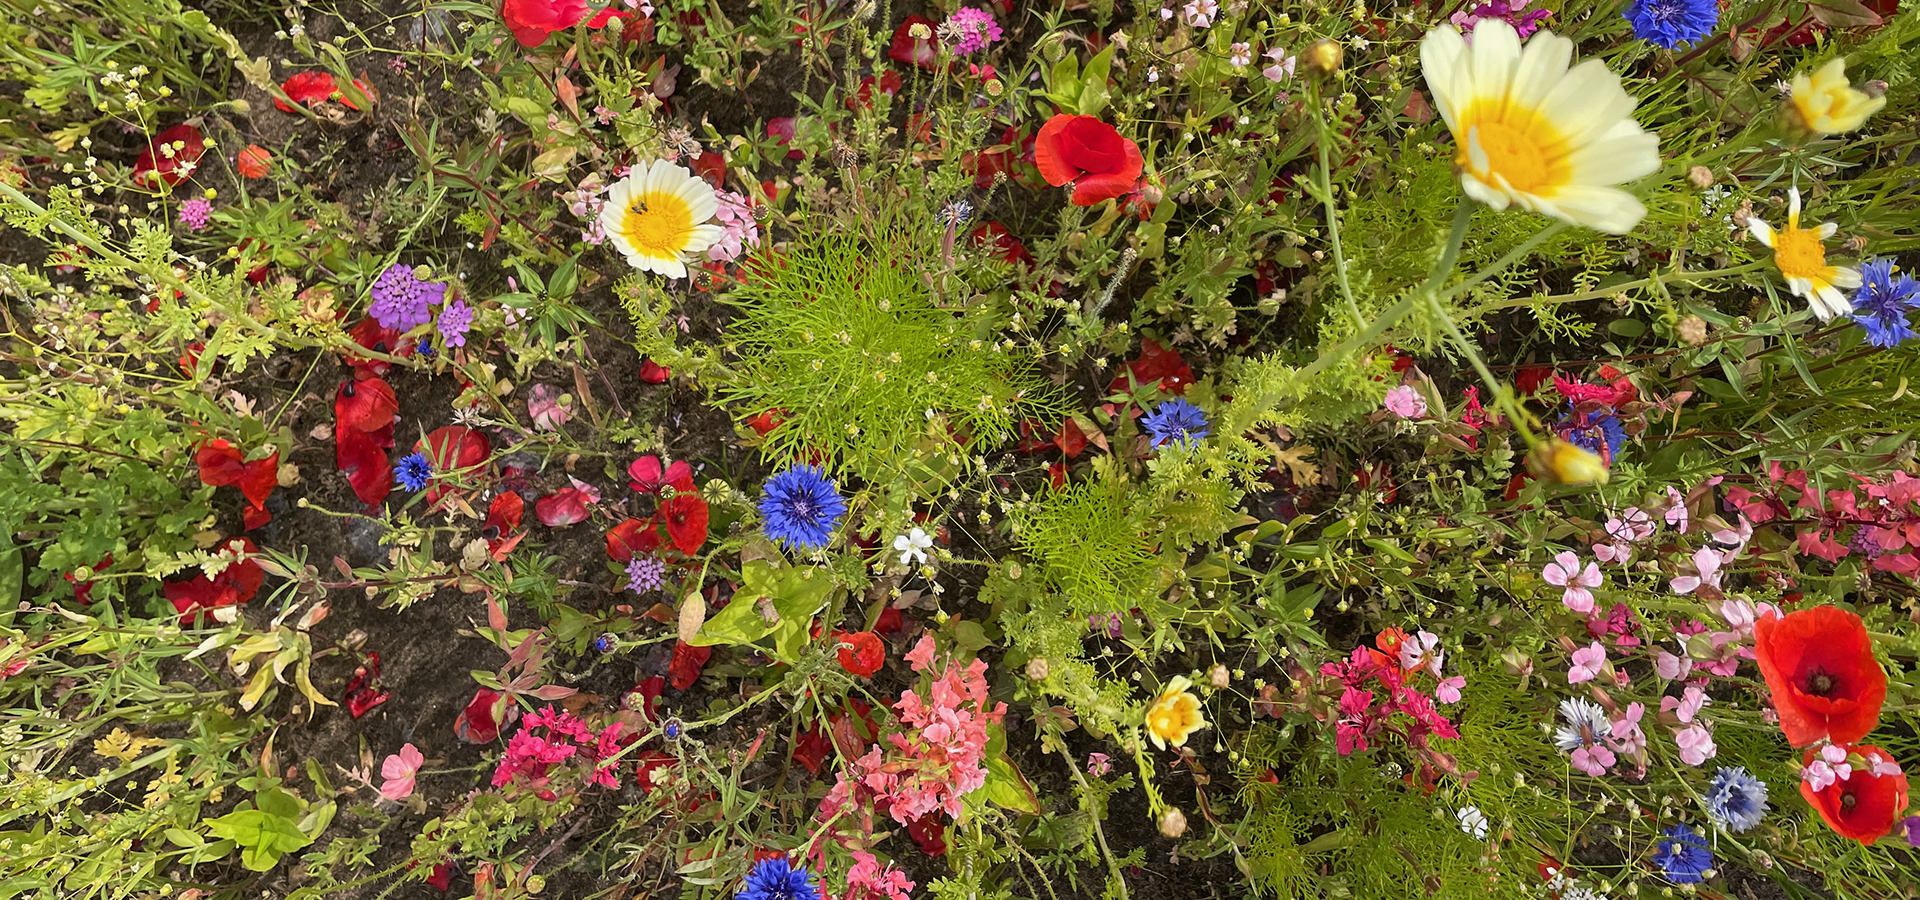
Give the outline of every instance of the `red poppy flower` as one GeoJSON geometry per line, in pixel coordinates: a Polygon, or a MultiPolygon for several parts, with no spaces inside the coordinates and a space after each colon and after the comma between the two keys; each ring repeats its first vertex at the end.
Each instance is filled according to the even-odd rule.
{"type": "Polygon", "coordinates": [[[900,610],[889,606],[881,612],[876,621],[874,629],[878,633],[894,635],[899,633],[904,626],[904,616],[900,610]]]}
{"type": "Polygon", "coordinates": [[[391,385],[378,377],[344,382],[337,390],[334,405],[336,417],[336,429],[363,432],[377,432],[391,425],[395,419],[398,407],[397,397],[391,385]]]}
{"type": "Polygon", "coordinates": [[[427,492],[427,502],[431,505],[449,491],[471,487],[475,484],[481,467],[486,463],[490,453],[490,442],[483,433],[464,426],[453,425],[439,428],[414,445],[413,452],[424,454],[438,476],[427,492]]]}
{"type": "Polygon", "coordinates": [[[497,739],[513,707],[505,695],[487,688],[478,688],[469,703],[457,716],[453,726],[456,735],[464,741],[471,743],[488,743],[497,739]]]}
{"type": "Polygon", "coordinates": [[[525,507],[523,498],[515,491],[506,491],[493,498],[483,524],[482,535],[488,540],[490,553],[496,561],[503,560],[524,535],[514,534],[520,527],[525,507]]]}
{"type": "Polygon", "coordinates": [[[551,33],[571,28],[587,17],[588,5],[584,0],[504,0],[501,9],[502,21],[523,47],[531,48],[540,46],[551,33]]]}
{"type": "Polygon", "coordinates": [[[1161,347],[1155,340],[1143,338],[1140,356],[1127,364],[1127,371],[1111,380],[1107,389],[1110,393],[1129,392],[1128,373],[1132,375],[1134,382],[1141,385],[1158,380],[1161,391],[1172,394],[1183,394],[1186,386],[1194,380],[1193,372],[1178,352],[1161,347]]]}
{"type": "MultiPolygon", "coordinates": [[[[304,106],[311,107],[330,100],[335,100],[350,109],[359,110],[359,106],[345,92],[341,91],[334,76],[326,71],[311,70],[295,73],[282,84],[282,89],[290,99],[304,106]]],[[[352,84],[371,100],[375,93],[369,84],[356,78],[352,84]]],[[[273,105],[282,112],[293,113],[295,109],[276,97],[273,105]]]]}
{"type": "Polygon", "coordinates": [[[249,144],[235,156],[235,169],[243,178],[254,179],[265,177],[270,174],[271,152],[255,144],[249,144]]]}
{"type": "Polygon", "coordinates": [[[664,383],[672,378],[672,370],[668,367],[662,366],[649,359],[644,359],[639,377],[643,382],[650,385],[658,385],[664,383]]]}
{"type": "Polygon", "coordinates": [[[628,518],[615,526],[606,533],[606,547],[608,558],[619,563],[626,563],[636,555],[652,553],[661,546],[657,521],[652,518],[644,519],[628,518]]]}
{"type": "MultiPolygon", "coordinates": [[[[265,571],[249,556],[228,566],[212,577],[202,573],[189,580],[163,583],[163,593],[179,614],[181,627],[191,627],[209,610],[243,604],[255,595],[264,581],[265,571]]],[[[237,549],[246,554],[258,553],[258,548],[250,539],[238,538],[230,542],[227,549],[237,549]]]]}
{"type": "Polygon", "coordinates": [[[278,483],[278,451],[265,458],[248,462],[244,460],[244,454],[224,439],[215,439],[202,446],[195,455],[202,483],[215,487],[238,486],[247,499],[249,507],[244,513],[245,527],[250,530],[271,521],[271,514],[265,510],[265,503],[278,483]]]}
{"type": "Polygon", "coordinates": [[[1019,240],[1013,236],[1005,225],[997,221],[990,221],[982,224],[973,230],[971,237],[976,244],[1004,262],[1015,263],[1030,267],[1034,264],[1035,259],[1019,240]]]}
{"type": "Polygon", "coordinates": [[[678,765],[678,758],[662,751],[648,750],[637,754],[636,778],[643,794],[651,794],[656,787],[654,776],[655,770],[670,769],[678,765]]]}
{"type": "Polygon", "coordinates": [[[896,96],[903,87],[903,80],[898,72],[889,68],[883,70],[879,76],[866,76],[862,78],[855,93],[847,98],[846,105],[851,110],[872,108],[873,94],[877,87],[879,92],[888,96],[896,96]]]}
{"type": "Polygon", "coordinates": [[[696,683],[705,665],[711,657],[713,652],[711,647],[697,647],[681,642],[676,642],[669,665],[670,686],[677,690],[684,690],[696,683]]]}
{"type": "Polygon", "coordinates": [[[1143,172],[1143,159],[1136,143],[1121,136],[1115,128],[1094,116],[1054,115],[1037,135],[1035,162],[1042,176],[1050,184],[1057,187],[1072,182],[1076,184],[1071,203],[1080,206],[1088,206],[1129,193],[1143,172]]]}
{"type": "Polygon", "coordinates": [[[336,465],[346,476],[356,496],[363,502],[371,506],[382,502],[393,489],[393,471],[384,445],[391,445],[391,429],[384,429],[380,432],[372,433],[336,428],[336,465]]]}
{"type": "Polygon", "coordinates": [[[716,190],[723,189],[727,170],[724,157],[717,153],[705,151],[693,160],[692,171],[704,179],[716,190]]]}
{"type": "Polygon", "coordinates": [[[1843,744],[1855,742],[1875,728],[1887,691],[1887,677],[1873,655],[1870,637],[1859,615],[1829,605],[1795,611],[1783,617],[1771,613],[1755,623],[1755,656],[1773,698],[1784,735],[1793,747],[1804,747],[1824,739],[1843,744]]]}
{"type": "Polygon", "coordinates": [[[690,465],[685,461],[676,461],[663,467],[661,458],[654,455],[647,455],[638,458],[629,465],[630,488],[637,492],[653,495],[659,495],[665,487],[670,486],[677,492],[689,492],[695,490],[690,465]]]}
{"type": "Polygon", "coordinates": [[[707,502],[696,493],[680,493],[660,503],[659,514],[664,520],[670,537],[675,547],[689,557],[697,553],[708,537],[710,509],[707,502]]]}
{"type": "MultiPolygon", "coordinates": [[[[1904,772],[1876,775],[1870,760],[1869,765],[1852,767],[1848,777],[1840,779],[1823,790],[1815,793],[1805,779],[1800,782],[1801,795],[1837,834],[1870,845],[1891,831],[1898,817],[1908,806],[1908,779],[1904,772]]],[[[1893,755],[1878,746],[1847,747],[1850,752],[1862,755],[1877,754],[1879,758],[1890,761],[1893,755]]],[[[1802,763],[1812,763],[1817,751],[1809,748],[1802,763]]]]}
{"type": "Polygon", "coordinates": [[[837,651],[838,660],[843,669],[858,677],[870,677],[882,667],[886,658],[884,645],[877,635],[868,631],[853,633],[843,633],[836,635],[837,641],[847,646],[840,646],[837,651]]]}
{"type": "Polygon", "coordinates": [[[760,413],[748,419],[746,425],[763,438],[785,421],[785,409],[772,409],[760,413]]]}
{"type": "Polygon", "coordinates": [[[793,760],[801,764],[812,774],[817,775],[828,753],[832,748],[831,743],[817,726],[802,732],[795,742],[790,755],[793,760]]]}
{"type": "Polygon", "coordinates": [[[934,71],[941,45],[935,35],[936,27],[933,22],[922,16],[915,14],[907,17],[898,27],[893,35],[888,54],[891,59],[899,63],[911,65],[930,71],[934,71]],[[916,37],[912,34],[915,25],[922,26],[927,37],[916,37]]]}
{"type": "Polygon", "coordinates": [[[540,498],[535,504],[535,513],[540,522],[549,527],[561,527],[577,523],[588,518],[588,507],[593,499],[589,493],[576,487],[566,487],[540,498]]]}
{"type": "Polygon", "coordinates": [[[192,125],[181,124],[166,129],[152,139],[136,160],[132,176],[135,184],[141,186],[156,186],[159,182],[174,187],[187,180],[196,169],[205,149],[204,139],[200,131],[192,125]]]}
{"type": "MultiPolygon", "coordinates": [[[[366,349],[398,357],[407,357],[414,353],[416,341],[411,338],[403,338],[401,331],[382,327],[377,320],[369,316],[364,318],[347,332],[356,344],[366,349]]],[[[365,379],[384,376],[392,367],[390,362],[359,357],[347,351],[344,359],[354,370],[356,378],[365,379]]]]}

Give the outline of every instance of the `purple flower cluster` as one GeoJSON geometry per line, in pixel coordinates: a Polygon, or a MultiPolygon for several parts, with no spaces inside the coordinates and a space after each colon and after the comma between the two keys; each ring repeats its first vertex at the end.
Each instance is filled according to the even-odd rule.
{"type": "Polygon", "coordinates": [[[412,268],[403,264],[396,264],[387,268],[376,280],[371,289],[372,303],[369,312],[383,328],[405,331],[431,321],[433,317],[430,307],[440,304],[444,299],[447,287],[444,283],[419,280],[412,268]]]}
{"type": "Polygon", "coordinates": [[[990,11],[975,7],[961,7],[952,14],[944,25],[942,30],[951,34],[954,54],[966,56],[984,48],[1003,37],[1003,30],[990,11]]]}
{"type": "Polygon", "coordinates": [[[473,310],[460,299],[456,299],[444,307],[437,320],[436,327],[447,346],[462,347],[466,342],[465,336],[471,325],[473,317],[473,310]]]}
{"type": "Polygon", "coordinates": [[[196,197],[183,202],[178,210],[178,220],[180,224],[195,232],[202,230],[208,226],[211,209],[211,204],[206,199],[196,197]]]}

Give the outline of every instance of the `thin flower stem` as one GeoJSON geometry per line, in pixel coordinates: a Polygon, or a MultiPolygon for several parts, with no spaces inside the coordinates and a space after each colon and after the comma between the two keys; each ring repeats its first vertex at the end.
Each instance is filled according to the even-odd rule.
{"type": "Polygon", "coordinates": [[[1461,294],[1496,275],[1527,255],[1540,244],[1551,238],[1567,227],[1567,223],[1557,221],[1552,223],[1478,273],[1457,285],[1440,293],[1439,299],[1450,299],[1461,294]]]}
{"type": "Polygon", "coordinates": [[[1541,440],[1527,425],[1529,417],[1519,406],[1506,384],[1496,378],[1481,358],[1473,344],[1460,330],[1457,324],[1444,308],[1434,294],[1428,292],[1426,296],[1431,314],[1435,317],[1476,371],[1493,395],[1494,405],[1505,412],[1529,447],[1537,447],[1541,440]]]}
{"type": "Polygon", "coordinates": [[[1326,222],[1338,286],[1356,326],[1365,327],[1367,323],[1356,302],[1350,284],[1338,221],[1338,210],[1331,183],[1329,146],[1333,139],[1317,81],[1311,89],[1315,108],[1316,140],[1319,164],[1316,174],[1316,192],[1324,205],[1326,222]]]}
{"type": "Polygon", "coordinates": [[[1548,304],[1556,304],[1603,298],[1630,290],[1659,284],[1680,283],[1693,283],[1712,280],[1722,277],[1744,274],[1762,269],[1767,265],[1767,261],[1755,261],[1740,266],[1696,272],[1679,272],[1668,275],[1655,274],[1645,278],[1591,290],[1490,303],[1475,307],[1467,312],[1472,316],[1509,309],[1548,304]]]}
{"type": "MultiPolygon", "coordinates": [[[[1123,872],[1108,845],[1098,817],[1091,820],[1095,836],[1103,857],[1107,863],[1119,900],[1127,900],[1128,894],[1123,872]]],[[[1067,747],[1062,737],[1049,726],[1049,732],[1056,740],[1060,754],[1084,793],[1091,795],[1092,790],[1084,775],[1072,758],[1072,753],[1067,747]]],[[[1152,783],[1143,781],[1143,787],[1152,783]]]]}

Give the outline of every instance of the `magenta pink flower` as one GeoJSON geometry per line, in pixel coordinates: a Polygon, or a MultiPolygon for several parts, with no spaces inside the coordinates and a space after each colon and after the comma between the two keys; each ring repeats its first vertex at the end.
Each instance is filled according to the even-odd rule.
{"type": "Polygon", "coordinates": [[[1669,653],[1663,648],[1656,648],[1654,652],[1654,661],[1656,672],[1659,677],[1668,680],[1677,680],[1687,677],[1692,668],[1692,659],[1688,656],[1669,653]]]}
{"type": "Polygon", "coordinates": [[[424,761],[424,756],[413,744],[407,743],[398,752],[387,757],[383,762],[381,772],[384,780],[379,789],[381,796],[387,800],[398,801],[411,796],[415,789],[415,776],[424,761]]]}
{"type": "Polygon", "coordinates": [[[908,900],[909,893],[916,884],[890,863],[882,866],[872,854],[863,850],[854,850],[853,855],[855,863],[847,875],[848,892],[839,900],[908,900]]]}
{"type": "Polygon", "coordinates": [[[1711,732],[1701,723],[1696,723],[1675,732],[1675,739],[1681,760],[1690,766],[1700,766],[1717,755],[1717,748],[1711,736],[1711,732]]]}
{"type": "Polygon", "coordinates": [[[1575,768],[1592,777],[1599,777],[1606,774],[1607,770],[1618,761],[1614,752],[1601,744],[1575,750],[1572,754],[1572,764],[1575,768]]]}
{"type": "Polygon", "coordinates": [[[1595,602],[1591,589],[1603,585],[1604,577],[1596,563],[1588,562],[1583,571],[1577,554],[1572,551],[1562,551],[1542,570],[1542,577],[1548,584],[1564,588],[1562,602],[1570,610],[1584,615],[1593,612],[1595,602]]]}
{"type": "Polygon", "coordinates": [[[1459,702],[1462,696],[1461,692],[1466,682],[1464,676],[1457,675],[1441,680],[1435,688],[1434,696],[1439,703],[1450,704],[1459,702]]]}
{"type": "Polygon", "coordinates": [[[1423,398],[1412,386],[1403,384],[1393,388],[1386,393],[1383,404],[1388,410],[1405,419],[1419,418],[1426,415],[1427,408],[1423,398]]]}

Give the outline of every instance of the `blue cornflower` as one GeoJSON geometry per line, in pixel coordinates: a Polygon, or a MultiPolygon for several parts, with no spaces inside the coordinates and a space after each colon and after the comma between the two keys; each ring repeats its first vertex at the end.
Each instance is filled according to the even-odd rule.
{"type": "Polygon", "coordinates": [[[736,895],[736,900],[819,900],[819,895],[804,865],[794,869],[785,857],[759,861],[751,870],[736,895]]]}
{"type": "Polygon", "coordinates": [[[1715,774],[1704,796],[1706,810],[1712,819],[1734,834],[1743,833],[1758,824],[1769,810],[1767,785],[1747,772],[1743,767],[1720,767],[1715,774]]]}
{"type": "Polygon", "coordinates": [[[1203,411],[1184,399],[1176,398],[1162,403],[1143,419],[1141,423],[1151,436],[1151,445],[1157,449],[1170,441],[1185,444],[1205,438],[1210,432],[1210,425],[1203,411]]]}
{"type": "Polygon", "coordinates": [[[1657,842],[1653,861],[1660,866],[1665,877],[1674,884],[1696,884],[1704,881],[1704,873],[1713,868],[1715,861],[1705,841],[1686,824],[1678,824],[1665,829],[1666,839],[1657,842]]]}
{"type": "Polygon", "coordinates": [[[595,637],[591,644],[591,648],[594,652],[604,654],[613,650],[617,645],[617,639],[612,633],[604,633],[595,637]]]}
{"type": "Polygon", "coordinates": [[[823,549],[829,544],[836,526],[848,509],[836,486],[820,468],[810,465],[799,465],[780,472],[767,481],[758,508],[765,522],[765,531],[772,538],[786,545],[808,549],[823,549]]]}
{"type": "Polygon", "coordinates": [[[1627,8],[1623,15],[1631,24],[1637,37],[1666,49],[1673,49],[1682,42],[1697,42],[1715,32],[1719,18],[1719,6],[1716,0],[1639,0],[1627,8]]]}
{"type": "Polygon", "coordinates": [[[414,453],[399,460],[395,466],[395,478],[409,491],[419,491],[425,488],[434,476],[433,466],[422,453],[414,453]]]}
{"type": "Polygon", "coordinates": [[[1608,412],[1593,412],[1581,413],[1572,411],[1570,403],[1570,411],[1557,424],[1555,429],[1564,440],[1602,457],[1610,462],[1618,456],[1626,440],[1626,434],[1616,415],[1608,412]]]}
{"type": "Polygon", "coordinates": [[[1855,310],[1853,318],[1867,333],[1866,341],[1876,347],[1891,348],[1916,335],[1906,315],[1909,311],[1920,307],[1920,283],[1905,275],[1895,279],[1893,275],[1894,262],[1888,258],[1877,258],[1863,264],[1860,269],[1863,282],[1852,297],[1855,310]]]}

